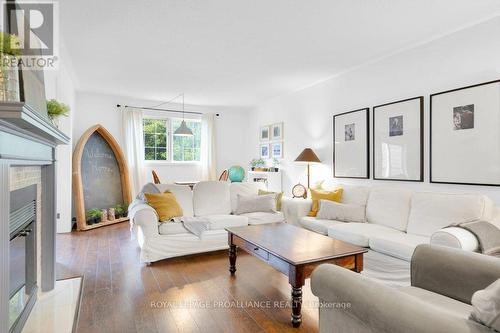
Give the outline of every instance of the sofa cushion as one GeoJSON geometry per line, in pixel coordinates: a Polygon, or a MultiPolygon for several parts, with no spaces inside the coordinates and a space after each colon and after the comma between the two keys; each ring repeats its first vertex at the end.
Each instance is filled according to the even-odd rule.
{"type": "Polygon", "coordinates": [[[167,223],[160,223],[158,229],[160,235],[172,235],[188,233],[190,232],[184,227],[183,223],[179,222],[169,222],[167,223]]]}
{"type": "Polygon", "coordinates": [[[408,234],[401,232],[399,233],[391,233],[378,235],[370,238],[369,241],[369,246],[372,250],[391,256],[410,262],[414,251],[416,247],[421,244],[430,244],[430,238],[422,236],[408,234]]]}
{"type": "Polygon", "coordinates": [[[339,223],[333,225],[328,228],[328,236],[333,238],[347,242],[355,245],[364,247],[368,247],[370,238],[383,235],[390,234],[398,234],[403,232],[382,225],[367,223],[339,223]]]}
{"type": "Polygon", "coordinates": [[[333,220],[326,220],[318,219],[314,217],[310,217],[306,216],[307,217],[302,217],[299,221],[299,225],[300,225],[304,228],[317,233],[324,235],[328,235],[328,228],[331,226],[344,223],[344,222],[333,220]]]}
{"type": "Polygon", "coordinates": [[[283,213],[279,212],[254,212],[252,213],[248,213],[242,214],[239,216],[244,216],[248,218],[248,224],[251,225],[257,225],[262,224],[275,223],[284,222],[285,220],[283,213]]]}
{"type": "Polygon", "coordinates": [[[328,179],[323,181],[320,188],[327,191],[331,191],[337,188],[343,188],[342,200],[341,201],[342,203],[360,205],[366,205],[370,191],[370,187],[363,186],[359,186],[343,184],[338,183],[338,180],[334,179],[328,179]]]}
{"type": "Polygon", "coordinates": [[[220,181],[205,181],[195,184],[193,191],[193,200],[194,214],[195,216],[216,215],[227,215],[231,213],[231,205],[230,198],[229,183],[220,181]]]}
{"type": "Polygon", "coordinates": [[[155,186],[162,192],[169,191],[173,193],[181,207],[183,211],[183,216],[187,216],[191,217],[194,216],[193,207],[193,192],[190,187],[186,185],[168,184],[156,184],[155,186]]]}
{"type": "MultiPolygon", "coordinates": [[[[398,288],[398,290],[404,293],[417,298],[422,301],[426,303],[431,307],[447,313],[450,315],[460,318],[464,318],[468,319],[472,310],[472,306],[468,304],[461,302],[445,296],[420,288],[409,286],[406,287],[398,288]]],[[[436,311],[437,313],[440,311],[436,311]]]]}
{"type": "Polygon", "coordinates": [[[332,191],[327,191],[310,189],[311,197],[312,201],[311,210],[308,215],[308,216],[312,217],[316,216],[319,209],[319,200],[328,200],[332,201],[341,202],[343,189],[342,188],[338,188],[332,191]]]}
{"type": "Polygon", "coordinates": [[[231,227],[248,226],[248,217],[239,215],[219,214],[215,215],[211,215],[203,216],[203,219],[207,220],[210,224],[210,230],[221,230],[225,228],[231,227]]]}
{"type": "Polygon", "coordinates": [[[265,189],[265,184],[261,182],[233,182],[235,183],[230,183],[229,188],[230,192],[231,210],[234,214],[237,208],[237,196],[240,195],[245,196],[258,195],[259,189],[265,189]]]}
{"type": "Polygon", "coordinates": [[[333,201],[325,200],[320,200],[320,208],[316,216],[318,219],[337,220],[345,222],[359,222],[361,223],[366,221],[366,213],[365,215],[366,207],[363,205],[359,205],[342,203],[338,203],[333,201]]]}
{"type": "Polygon", "coordinates": [[[172,192],[168,191],[163,193],[144,193],[147,202],[151,207],[155,209],[159,218],[159,221],[164,222],[170,221],[170,219],[183,216],[183,211],[175,196],[172,192]]]}
{"type": "Polygon", "coordinates": [[[233,214],[240,215],[245,213],[262,212],[269,212],[273,213],[276,212],[276,194],[260,195],[255,195],[245,196],[238,194],[237,197],[237,206],[236,210],[233,214]]]}
{"type": "Polygon", "coordinates": [[[489,198],[483,195],[475,194],[459,194],[416,192],[412,197],[407,233],[426,236],[430,236],[436,231],[445,227],[471,221],[482,219],[487,221],[492,218],[493,204],[489,198]]]}
{"type": "Polygon", "coordinates": [[[376,224],[385,226],[402,231],[406,231],[410,209],[410,203],[413,191],[401,188],[375,188],[371,190],[368,200],[366,209],[367,221],[376,224]]]}

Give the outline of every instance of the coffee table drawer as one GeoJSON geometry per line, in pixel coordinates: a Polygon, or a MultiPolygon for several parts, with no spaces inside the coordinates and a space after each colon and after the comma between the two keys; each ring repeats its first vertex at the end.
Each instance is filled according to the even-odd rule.
{"type": "Polygon", "coordinates": [[[233,243],[237,246],[243,249],[247,252],[267,261],[269,258],[269,254],[266,250],[262,249],[255,245],[249,242],[243,240],[237,237],[233,237],[233,243]]]}

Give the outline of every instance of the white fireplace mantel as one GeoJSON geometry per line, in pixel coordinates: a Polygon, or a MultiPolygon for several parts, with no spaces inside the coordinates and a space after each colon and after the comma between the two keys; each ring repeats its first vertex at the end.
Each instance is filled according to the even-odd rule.
{"type": "MultiPolygon", "coordinates": [[[[13,167],[30,165],[41,167],[42,198],[41,203],[41,220],[42,230],[40,235],[41,247],[41,278],[37,283],[43,292],[54,289],[55,279],[55,267],[56,199],[56,170],[55,149],[58,144],[69,144],[70,138],[56,128],[42,115],[23,103],[9,102],[0,102],[0,332],[9,332],[9,242],[9,220],[10,202],[9,198],[10,180],[9,173],[13,167]]],[[[16,331],[20,330],[29,312],[28,310],[20,325],[16,326],[16,331]]]]}

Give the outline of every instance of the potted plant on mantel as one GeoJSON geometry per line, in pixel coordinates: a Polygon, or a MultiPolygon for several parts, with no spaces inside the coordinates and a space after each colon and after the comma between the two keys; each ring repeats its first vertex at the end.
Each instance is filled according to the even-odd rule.
{"type": "Polygon", "coordinates": [[[115,218],[118,219],[122,218],[127,216],[127,209],[126,205],[120,204],[119,204],[114,207],[115,211],[115,218]]]}
{"type": "Polygon", "coordinates": [[[0,31],[0,56],[1,60],[0,69],[0,101],[11,102],[20,102],[19,72],[19,58],[21,55],[19,38],[15,35],[13,35],[0,31]]]}
{"type": "Polygon", "coordinates": [[[47,110],[48,116],[53,125],[57,128],[59,128],[60,123],[59,121],[61,116],[65,116],[67,117],[70,110],[69,106],[54,99],[50,99],[52,100],[47,101],[47,110]]]}

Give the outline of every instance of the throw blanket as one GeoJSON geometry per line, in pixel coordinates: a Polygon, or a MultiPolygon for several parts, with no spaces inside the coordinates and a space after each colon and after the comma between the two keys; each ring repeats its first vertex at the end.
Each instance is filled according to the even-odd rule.
{"type": "Polygon", "coordinates": [[[481,253],[489,255],[500,256],[500,230],[494,225],[486,221],[477,220],[477,221],[463,223],[456,225],[459,227],[467,230],[472,233],[476,236],[478,240],[481,253]]]}
{"type": "Polygon", "coordinates": [[[211,230],[211,224],[209,220],[205,218],[201,217],[181,217],[180,219],[186,229],[198,237],[201,237],[202,232],[206,231],[211,230]]]}

